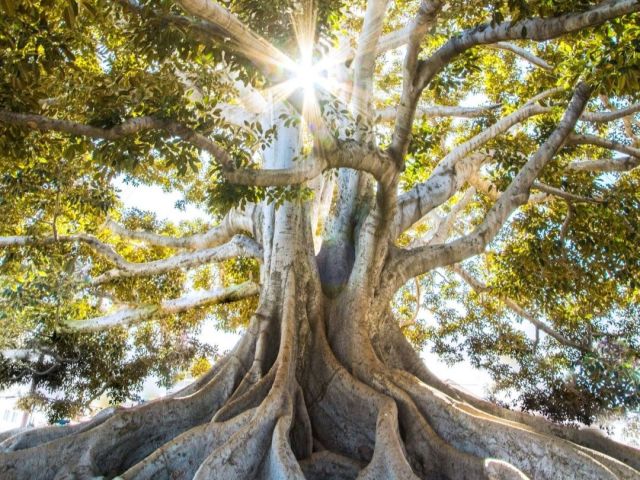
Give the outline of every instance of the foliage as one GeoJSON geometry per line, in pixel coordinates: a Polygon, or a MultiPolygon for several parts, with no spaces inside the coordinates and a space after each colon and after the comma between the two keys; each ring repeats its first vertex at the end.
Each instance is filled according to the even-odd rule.
{"type": "MultiPolygon", "coordinates": [[[[638,304],[640,297],[640,173],[566,173],[570,162],[587,158],[611,158],[611,152],[596,147],[567,145],[545,170],[539,181],[596,202],[571,202],[556,198],[521,209],[491,246],[490,253],[464,265],[488,286],[483,294],[470,290],[449,269],[428,273],[398,292],[393,307],[406,335],[417,348],[430,348],[452,363],[465,359],[491,373],[496,398],[510,405],[541,412],[555,420],[591,422],[603,411],[638,408],[640,330],[638,304]],[[537,331],[504,305],[508,297],[567,338],[590,347],[580,351],[537,331]]],[[[0,0],[0,110],[35,113],[104,128],[113,127],[130,118],[146,116],[174,120],[218,143],[237,167],[260,168],[259,156],[278,136],[277,126],[251,122],[239,126],[223,120],[222,105],[237,105],[238,90],[245,84],[265,86],[269,81],[245,59],[198,30],[172,1],[0,0]]],[[[86,282],[114,266],[78,241],[3,249],[0,258],[0,349],[31,347],[43,353],[37,362],[1,361],[0,388],[15,384],[32,385],[32,394],[25,404],[45,408],[52,420],[74,415],[105,392],[114,404],[134,399],[149,375],[167,386],[189,370],[194,377],[202,374],[217,353],[197,339],[204,319],[214,318],[220,328],[231,332],[245,326],[256,307],[256,299],[198,309],[103,333],[72,333],[61,327],[65,320],[96,317],[120,304],[146,305],[201,289],[259,279],[258,263],[247,259],[229,260],[218,266],[121,279],[96,287],[86,282]]],[[[81,232],[94,234],[130,262],[148,262],[170,257],[176,249],[132,243],[101,228],[108,215],[127,227],[180,237],[208,230],[232,208],[266,199],[273,203],[310,200],[312,193],[307,187],[265,188],[230,184],[218,163],[189,144],[156,129],[113,140],[95,139],[0,124],[0,236],[57,237],[81,232]],[[212,225],[196,222],[176,225],[160,221],[148,212],[126,211],[118,199],[116,180],[181,192],[184,201],[209,212],[212,225]]],[[[535,68],[508,51],[477,47],[464,52],[435,77],[422,96],[421,105],[499,104],[485,117],[461,120],[424,118],[416,122],[400,187],[404,191],[427,179],[442,156],[547,88],[566,88],[542,101],[552,112],[531,118],[480,148],[494,159],[481,172],[502,192],[526,161],[548,137],[564,111],[570,88],[579,75],[596,87],[588,111],[628,106],[640,100],[640,16],[636,14],[548,42],[514,41],[554,66],[552,70],[535,68]]],[[[421,44],[420,59],[425,59],[454,35],[479,25],[586,10],[597,2],[582,0],[500,0],[491,2],[453,0],[421,44]]],[[[308,2],[233,0],[220,3],[294,58],[298,55],[291,24],[308,2]]],[[[352,40],[361,26],[365,1],[326,0],[317,2],[316,36],[334,46],[342,34],[352,40]]],[[[390,142],[390,128],[350,114],[339,100],[322,97],[319,108],[334,139],[377,136],[382,148],[390,142]]],[[[397,105],[401,92],[402,54],[386,52],[377,63],[375,108],[397,105]]],[[[463,213],[467,225],[454,224],[454,236],[467,232],[493,205],[489,196],[478,192],[463,213]]],[[[415,13],[418,2],[400,0],[391,4],[384,33],[404,27],[415,13]]],[[[633,145],[622,122],[597,125],[581,122],[577,130],[633,145]]],[[[397,240],[402,247],[434,226],[424,222],[397,240]]],[[[295,113],[286,113],[285,127],[301,122],[295,113]]],[[[446,216],[458,197],[436,212],[446,216]]],[[[631,132],[640,135],[637,121],[631,132]]]]}

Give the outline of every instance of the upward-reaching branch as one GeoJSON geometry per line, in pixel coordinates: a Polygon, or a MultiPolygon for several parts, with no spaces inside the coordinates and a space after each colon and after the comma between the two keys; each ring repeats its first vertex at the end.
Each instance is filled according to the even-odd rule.
{"type": "Polygon", "coordinates": [[[469,156],[469,154],[494,138],[520,123],[533,116],[551,112],[549,108],[534,104],[526,104],[524,107],[501,119],[472,138],[456,147],[442,159],[426,181],[418,184],[408,192],[400,196],[394,227],[394,234],[398,235],[416,223],[430,211],[451,198],[459,188],[477,169],[485,156],[481,154],[469,156]]]}
{"type": "Polygon", "coordinates": [[[378,41],[381,33],[385,13],[389,0],[368,0],[365,14],[363,28],[359,38],[353,64],[353,81],[352,104],[354,111],[367,116],[369,112],[369,106],[373,85],[373,75],[376,57],[378,41]]]}
{"type": "Polygon", "coordinates": [[[434,24],[439,13],[442,8],[442,3],[437,0],[422,0],[417,14],[410,26],[410,30],[403,68],[403,83],[401,97],[397,110],[392,142],[389,149],[398,166],[403,166],[405,155],[408,147],[412,124],[419,98],[422,90],[416,87],[415,80],[419,67],[418,58],[421,43],[430,27],[434,24]]]}
{"type": "Polygon", "coordinates": [[[414,71],[405,69],[403,84],[403,93],[398,110],[391,148],[397,158],[403,157],[408,147],[412,125],[418,100],[422,92],[435,76],[460,54],[475,46],[494,44],[510,40],[527,39],[542,41],[555,38],[563,34],[599,25],[611,19],[627,14],[640,11],[640,3],[636,0],[621,0],[602,3],[583,12],[566,14],[551,18],[536,18],[511,22],[504,22],[493,26],[485,24],[464,32],[448,40],[445,44],[426,60],[421,62],[414,71]]]}
{"type": "Polygon", "coordinates": [[[428,246],[399,252],[389,265],[390,281],[394,291],[411,278],[434,268],[458,263],[465,259],[483,252],[512,213],[521,205],[527,202],[530,189],[546,164],[550,161],[572,131],[588,100],[591,89],[587,84],[581,83],[577,87],[569,106],[559,124],[547,140],[527,162],[487,214],[483,222],[470,233],[449,243],[433,246],[428,246]]]}

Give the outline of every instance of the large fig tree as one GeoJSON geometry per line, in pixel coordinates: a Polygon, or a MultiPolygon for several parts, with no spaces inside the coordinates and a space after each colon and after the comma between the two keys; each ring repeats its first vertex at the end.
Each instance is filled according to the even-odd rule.
{"type": "Polygon", "coordinates": [[[75,400],[78,408],[105,391],[127,396],[148,373],[167,379],[202,347],[189,340],[212,308],[232,322],[249,319],[241,341],[193,384],[167,397],[132,408],[107,409],[87,423],[0,434],[0,477],[4,479],[377,478],[553,478],[640,479],[640,453],[591,430],[564,426],[477,398],[435,377],[413,347],[432,341],[441,354],[463,354],[493,371],[505,388],[524,389],[529,408],[573,419],[587,418],[599,398],[610,407],[637,405],[637,307],[638,295],[640,146],[638,141],[639,1],[344,1],[169,0],[3,1],[0,22],[0,130],[3,366],[5,382],[32,377],[32,395],[44,384],[54,391],[93,392],[75,400]],[[164,225],[138,212],[124,212],[115,187],[123,182],[160,185],[209,211],[211,224],[164,225]],[[572,391],[594,397],[572,410],[561,402],[572,391]],[[561,377],[571,370],[578,380],[571,391],[561,377]]]}

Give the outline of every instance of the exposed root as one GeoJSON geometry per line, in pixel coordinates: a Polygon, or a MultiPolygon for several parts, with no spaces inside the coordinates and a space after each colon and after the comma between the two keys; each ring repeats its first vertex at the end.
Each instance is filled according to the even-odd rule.
{"type": "Polygon", "coordinates": [[[30,465],[30,478],[34,480],[71,477],[75,475],[81,478],[85,476],[113,475],[126,469],[148,455],[156,449],[185,430],[208,420],[230,395],[239,380],[242,368],[237,360],[231,359],[207,385],[195,394],[187,397],[162,399],[129,409],[120,409],[109,417],[92,428],[26,449],[0,454],[0,479],[25,478],[20,473],[26,464],[30,465]]]}
{"type": "Polygon", "coordinates": [[[248,390],[239,396],[232,396],[228,402],[215,414],[213,421],[220,422],[230,419],[239,414],[245,410],[258,407],[268,394],[272,387],[275,379],[276,367],[273,367],[268,374],[260,379],[248,390]]]}
{"type": "Polygon", "coordinates": [[[355,479],[364,465],[363,463],[327,450],[313,453],[310,457],[300,462],[300,465],[307,480],[323,480],[327,479],[340,480],[351,480],[355,479]]]}
{"type": "Polygon", "coordinates": [[[602,479],[617,478],[613,472],[572,444],[557,438],[540,434],[523,425],[519,425],[494,417],[462,403],[410,378],[406,373],[395,371],[394,378],[409,394],[427,420],[442,437],[456,448],[483,458],[499,458],[515,466],[535,478],[566,478],[570,477],[602,479]]]}
{"type": "Polygon", "coordinates": [[[607,437],[599,430],[588,428],[577,428],[555,424],[541,417],[521,412],[505,409],[495,404],[476,397],[441,380],[431,372],[410,345],[388,313],[383,320],[384,335],[378,336],[374,339],[377,353],[390,368],[409,372],[422,382],[458,401],[474,408],[474,415],[487,415],[491,418],[498,418],[517,427],[531,430],[545,436],[556,437],[567,440],[575,444],[592,456],[622,478],[635,477],[640,469],[640,450],[617,442],[607,437]]]}
{"type": "Polygon", "coordinates": [[[65,436],[82,433],[96,427],[113,416],[116,412],[116,408],[108,408],[103,410],[90,420],[85,422],[74,425],[56,426],[50,426],[37,429],[29,429],[20,431],[14,435],[9,436],[6,440],[0,443],[0,452],[8,452],[30,448],[46,443],[65,436]]]}
{"type": "Polygon", "coordinates": [[[191,429],[156,450],[142,461],[132,467],[120,477],[126,480],[187,480],[192,478],[202,462],[211,451],[219,447],[240,429],[245,427],[256,412],[249,410],[230,421],[219,423],[208,423],[191,429]]]}
{"type": "Polygon", "coordinates": [[[558,478],[639,479],[640,475],[630,466],[605,455],[552,436],[546,422],[540,428],[520,422],[512,415],[496,415],[479,400],[467,401],[452,386],[435,387],[419,380],[419,374],[433,383],[439,382],[401,345],[395,352],[390,348],[397,339],[391,334],[385,342],[349,344],[350,339],[340,339],[350,358],[339,360],[327,340],[321,308],[298,307],[296,291],[304,298],[308,284],[296,282],[294,274],[285,273],[276,291],[282,300],[279,308],[269,310],[269,316],[254,316],[248,337],[227,357],[193,387],[156,402],[134,408],[105,412],[90,422],[69,428],[56,427],[13,434],[1,444],[7,451],[0,453],[0,479],[84,479],[101,475],[129,480],[250,479],[427,479],[512,480],[558,478]]]}
{"type": "Polygon", "coordinates": [[[376,428],[376,439],[373,457],[371,461],[366,468],[362,470],[357,478],[364,480],[371,480],[385,478],[418,479],[408,462],[398,430],[398,422],[397,409],[395,404],[390,398],[380,410],[378,417],[376,428]]]}

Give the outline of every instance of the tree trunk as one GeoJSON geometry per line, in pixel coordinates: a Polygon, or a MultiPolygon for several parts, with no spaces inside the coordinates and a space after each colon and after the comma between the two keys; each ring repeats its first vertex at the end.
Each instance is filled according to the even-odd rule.
{"type": "MultiPolygon", "coordinates": [[[[378,246],[389,244],[387,237],[380,239],[380,231],[389,230],[389,220],[369,213],[376,201],[372,185],[364,174],[342,169],[338,181],[338,207],[326,230],[319,255],[315,255],[312,219],[317,217],[309,203],[264,204],[256,238],[262,245],[261,293],[257,310],[238,345],[197,382],[171,396],[136,407],[105,410],[89,422],[73,426],[40,428],[0,436],[0,479],[85,479],[97,477],[132,479],[305,479],[388,479],[395,478],[454,479],[588,478],[597,479],[640,479],[640,452],[630,447],[622,446],[595,432],[558,426],[537,417],[502,409],[450,387],[432,375],[404,337],[392,315],[382,266],[389,253],[378,246]]],[[[277,139],[265,153],[265,168],[289,168],[300,150],[298,129],[280,126],[277,139]]],[[[281,112],[275,111],[267,121],[275,122],[281,112]]]]}
{"type": "Polygon", "coordinates": [[[313,245],[307,205],[286,204],[264,216],[266,225],[271,221],[273,236],[263,238],[265,258],[260,304],[244,336],[232,352],[216,364],[208,374],[181,392],[134,408],[106,411],[88,423],[70,427],[50,427],[18,433],[1,442],[0,477],[4,479],[81,479],[99,476],[129,479],[254,478],[382,478],[595,478],[639,478],[640,457],[635,449],[618,445],[594,432],[556,426],[542,419],[501,409],[460,392],[433,377],[401,334],[388,308],[374,310],[375,298],[366,296],[366,288],[336,288],[334,272],[350,272],[351,255],[313,256],[313,245]]]}

